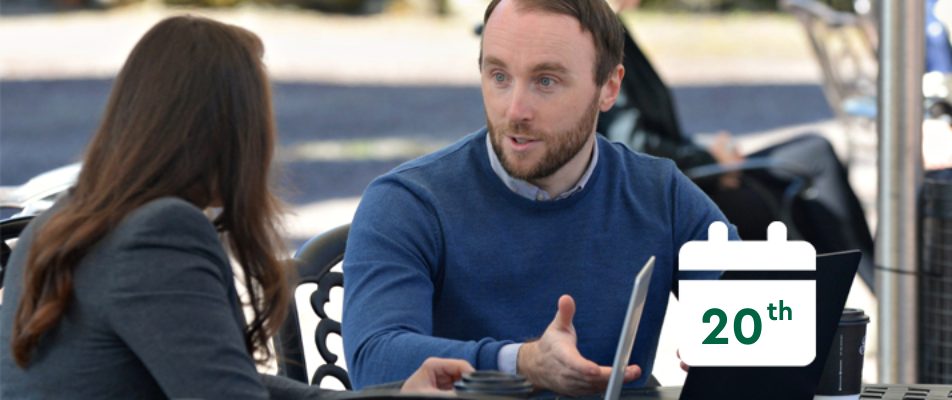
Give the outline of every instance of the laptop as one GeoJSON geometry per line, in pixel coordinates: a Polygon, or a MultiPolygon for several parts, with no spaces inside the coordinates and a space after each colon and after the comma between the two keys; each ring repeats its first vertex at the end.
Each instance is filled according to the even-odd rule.
{"type": "MultiPolygon", "coordinates": [[[[816,386],[819,382],[834,336],[861,258],[861,253],[856,250],[817,256],[816,271],[817,316],[816,357],[812,363],[803,367],[692,367],[688,373],[683,387],[647,388],[626,390],[622,398],[628,400],[644,399],[675,400],[717,400],[726,399],[737,400],[760,399],[783,400],[812,400],[816,386]]],[[[724,274],[725,279],[749,279],[753,280],[768,279],[780,279],[804,279],[795,272],[765,272],[770,275],[757,276],[748,271],[729,271],[724,274]]]]}
{"type": "Polygon", "coordinates": [[[612,368],[612,373],[606,391],[605,400],[619,400],[624,382],[624,373],[629,361],[635,340],[642,313],[645,305],[650,282],[656,258],[652,255],[636,276],[634,283],[621,333],[617,347],[612,368]]]}

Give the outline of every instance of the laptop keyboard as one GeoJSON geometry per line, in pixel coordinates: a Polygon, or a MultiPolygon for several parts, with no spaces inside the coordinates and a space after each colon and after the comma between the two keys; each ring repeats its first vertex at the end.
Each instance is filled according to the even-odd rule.
{"type": "Polygon", "coordinates": [[[936,400],[941,399],[945,400],[952,399],[952,385],[869,385],[864,387],[859,399],[906,400],[936,400]]]}

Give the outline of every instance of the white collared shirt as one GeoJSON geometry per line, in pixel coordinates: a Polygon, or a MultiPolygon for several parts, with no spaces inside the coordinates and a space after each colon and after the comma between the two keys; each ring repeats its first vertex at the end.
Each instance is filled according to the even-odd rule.
{"type": "Polygon", "coordinates": [[[589,180],[592,175],[598,160],[598,145],[596,140],[592,153],[592,157],[587,168],[576,184],[566,191],[553,197],[552,195],[539,187],[523,180],[511,177],[502,165],[493,148],[492,142],[490,137],[491,133],[487,131],[486,136],[486,144],[490,162],[492,169],[507,187],[515,193],[530,200],[541,201],[551,201],[564,199],[582,190],[589,180]]]}

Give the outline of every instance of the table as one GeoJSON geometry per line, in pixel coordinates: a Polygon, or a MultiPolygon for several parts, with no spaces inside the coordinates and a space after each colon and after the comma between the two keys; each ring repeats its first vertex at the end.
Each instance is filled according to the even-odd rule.
{"type": "MultiPolygon", "coordinates": [[[[911,385],[889,384],[868,384],[863,387],[863,399],[897,400],[912,399],[920,400],[947,399],[952,398],[952,385],[933,385],[921,384],[911,385]]],[[[394,388],[389,390],[372,390],[348,393],[342,397],[348,400],[401,400],[416,399],[431,400],[438,399],[509,400],[513,398],[475,395],[425,395],[403,394],[394,388]]],[[[628,389],[623,390],[621,400],[679,400],[681,389],[680,385],[663,387],[628,389]]],[[[603,394],[581,397],[573,397],[550,394],[534,395],[529,400],[603,400],[603,394]]]]}

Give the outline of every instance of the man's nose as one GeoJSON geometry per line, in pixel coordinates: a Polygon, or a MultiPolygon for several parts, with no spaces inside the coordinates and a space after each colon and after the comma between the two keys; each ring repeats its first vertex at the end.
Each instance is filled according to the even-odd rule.
{"type": "Polygon", "coordinates": [[[533,100],[528,86],[524,84],[517,84],[513,90],[509,105],[508,114],[509,120],[513,122],[526,122],[531,121],[534,111],[533,100]]]}

